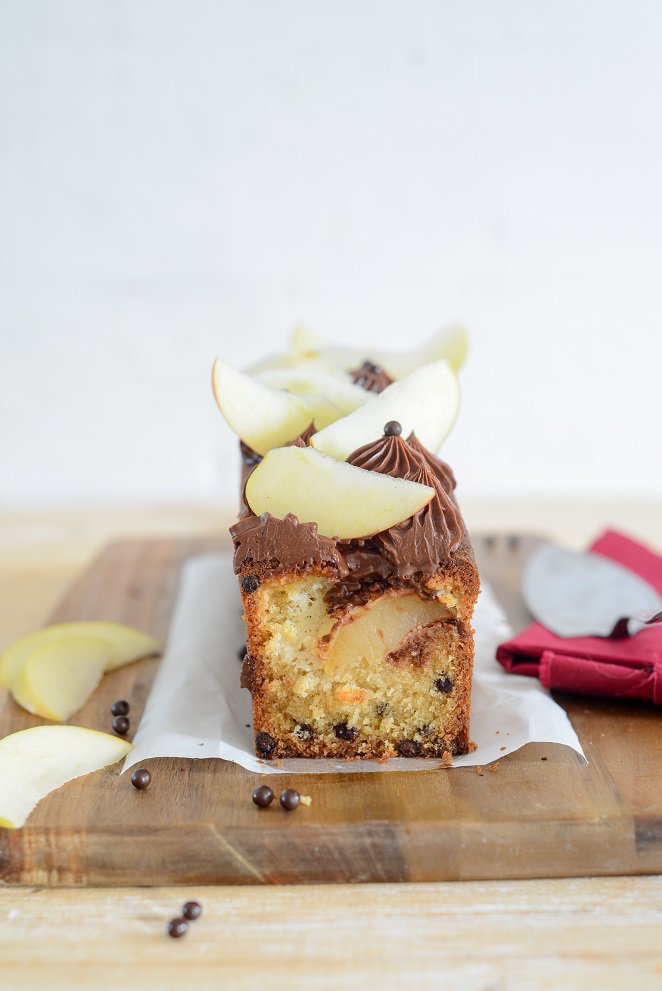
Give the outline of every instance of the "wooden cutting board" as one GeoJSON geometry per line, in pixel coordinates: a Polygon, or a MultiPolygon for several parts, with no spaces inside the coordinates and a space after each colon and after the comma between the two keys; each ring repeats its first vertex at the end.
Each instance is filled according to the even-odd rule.
{"type": "MultiPolygon", "coordinates": [[[[276,804],[259,811],[249,797],[260,777],[221,760],[158,759],[148,762],[153,778],[150,789],[138,793],[116,767],[71,782],[39,803],[23,830],[0,830],[0,879],[6,883],[50,886],[415,881],[651,873],[662,871],[662,714],[650,706],[559,696],[581,738],[589,764],[563,746],[530,745],[480,773],[474,768],[395,774],[350,774],[279,777],[278,787],[293,786],[312,797],[312,806],[287,814],[276,804]]],[[[181,563],[189,555],[220,547],[214,540],[129,540],[110,545],[78,580],[51,619],[58,621],[91,618],[124,621],[166,639],[181,563]]],[[[474,541],[482,573],[494,586],[516,630],[530,622],[518,592],[522,564],[534,541],[505,536],[474,541]]],[[[133,725],[137,726],[158,661],[150,658],[107,675],[94,696],[72,722],[109,732],[111,704],[117,697],[130,699],[133,725]]],[[[0,705],[0,736],[39,722],[6,698],[0,705]]]]}

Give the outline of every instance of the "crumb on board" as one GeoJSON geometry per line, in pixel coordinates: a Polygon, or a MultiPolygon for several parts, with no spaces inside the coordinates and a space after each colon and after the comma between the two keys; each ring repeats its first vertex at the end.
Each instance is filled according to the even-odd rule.
{"type": "Polygon", "coordinates": [[[300,795],[300,804],[308,807],[312,805],[312,797],[308,795],[300,795]]]}
{"type": "Polygon", "coordinates": [[[496,762],[494,763],[493,763],[488,766],[488,770],[492,772],[496,772],[498,769],[498,763],[496,762]]]}
{"type": "Polygon", "coordinates": [[[480,776],[484,776],[484,771],[482,766],[480,765],[476,765],[475,768],[475,773],[480,776]]]}

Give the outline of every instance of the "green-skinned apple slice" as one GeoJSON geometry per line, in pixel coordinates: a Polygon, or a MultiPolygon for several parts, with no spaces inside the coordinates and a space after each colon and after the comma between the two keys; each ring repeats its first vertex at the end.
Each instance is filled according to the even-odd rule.
{"type": "Polygon", "coordinates": [[[344,460],[358,448],[379,438],[387,421],[396,420],[401,424],[404,438],[414,431],[419,440],[433,453],[437,451],[451,430],[459,411],[460,395],[457,378],[445,361],[437,361],[418,369],[405,378],[390,385],[369,403],[314,435],[310,443],[314,448],[338,460],[344,460]]]}
{"type": "Polygon", "coordinates": [[[112,654],[112,649],[106,642],[88,637],[72,636],[59,639],[38,647],[27,659],[12,682],[11,691],[16,701],[29,712],[59,722],[65,721],[84,704],[101,681],[106,665],[112,654]]]}
{"type": "Polygon", "coordinates": [[[239,438],[259,454],[264,455],[270,449],[287,443],[299,435],[313,422],[319,429],[342,417],[342,412],[328,397],[312,395],[301,397],[269,386],[217,359],[214,365],[212,378],[214,395],[221,411],[229,425],[239,438]]]}
{"type": "Polygon", "coordinates": [[[316,522],[320,534],[341,539],[365,537],[386,529],[415,514],[433,498],[434,490],[428,486],[359,468],[326,456],[311,448],[286,447],[271,450],[249,476],[246,486],[246,501],[257,516],[267,512],[280,519],[292,512],[300,522],[316,522]]]}
{"type": "Polygon", "coordinates": [[[466,330],[460,326],[451,326],[440,331],[422,344],[407,351],[395,352],[369,347],[362,349],[334,346],[320,347],[317,352],[319,360],[327,359],[333,361],[336,365],[349,371],[356,369],[364,360],[369,360],[382,367],[396,380],[403,378],[422,366],[438,360],[446,360],[453,371],[457,372],[465,360],[468,345],[466,330]]]}
{"type": "Polygon", "coordinates": [[[125,757],[132,748],[131,744],[118,737],[77,726],[38,726],[9,735],[0,741],[0,827],[12,829],[21,827],[37,803],[48,794],[72,779],[114,764],[125,757]]]}
{"type": "MultiPolygon", "coordinates": [[[[314,368],[309,369],[305,365],[292,369],[276,369],[259,373],[256,377],[258,381],[275,389],[284,389],[303,397],[324,396],[329,400],[345,415],[352,412],[373,398],[372,394],[352,382],[344,375],[334,374],[314,368]]],[[[321,423],[317,424],[321,430],[321,423]]]]}
{"type": "Polygon", "coordinates": [[[28,634],[7,647],[0,656],[0,684],[10,687],[28,657],[38,648],[54,641],[72,636],[85,636],[106,642],[112,648],[105,670],[110,671],[130,662],[160,652],[160,646],[157,640],[148,634],[123,624],[105,621],[76,621],[67,623],[51,625],[28,634]]]}

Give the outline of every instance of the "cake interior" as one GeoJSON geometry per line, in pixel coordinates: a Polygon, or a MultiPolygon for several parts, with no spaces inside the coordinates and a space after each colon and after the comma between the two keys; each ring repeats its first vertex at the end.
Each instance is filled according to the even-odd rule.
{"type": "Polygon", "coordinates": [[[472,630],[464,621],[465,608],[472,608],[453,582],[440,578],[422,594],[413,586],[378,588],[357,600],[334,597],[338,582],[321,574],[264,578],[257,589],[243,597],[249,632],[248,650],[257,748],[265,757],[330,755],[347,756],[441,755],[463,752],[467,746],[467,715],[471,682],[472,630]]]}

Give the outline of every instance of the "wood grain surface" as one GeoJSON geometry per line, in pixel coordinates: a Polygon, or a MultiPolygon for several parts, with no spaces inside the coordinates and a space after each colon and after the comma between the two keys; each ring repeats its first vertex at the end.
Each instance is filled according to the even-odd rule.
{"type": "MultiPolygon", "coordinates": [[[[0,830],[0,879],[12,884],[86,885],[415,881],[659,872],[662,868],[662,738],[658,714],[653,708],[563,697],[589,758],[588,766],[566,748],[531,745],[499,762],[495,771],[464,769],[392,775],[313,775],[278,781],[311,795],[314,804],[287,817],[276,807],[260,812],[249,800],[257,776],[224,761],[159,760],[148,762],[154,779],[147,792],[137,793],[115,768],[71,782],[41,802],[22,831],[0,830]]],[[[206,539],[127,540],[109,546],[73,586],[52,619],[107,618],[135,624],[165,639],[182,559],[219,544],[206,539]]],[[[110,702],[119,697],[129,697],[136,726],[158,661],[152,658],[113,672],[72,722],[108,730],[110,702]]],[[[494,584],[517,628],[529,621],[517,593],[519,572],[531,542],[506,538],[477,543],[481,572],[494,584]]],[[[38,722],[7,700],[0,712],[0,735],[38,722]]]]}

